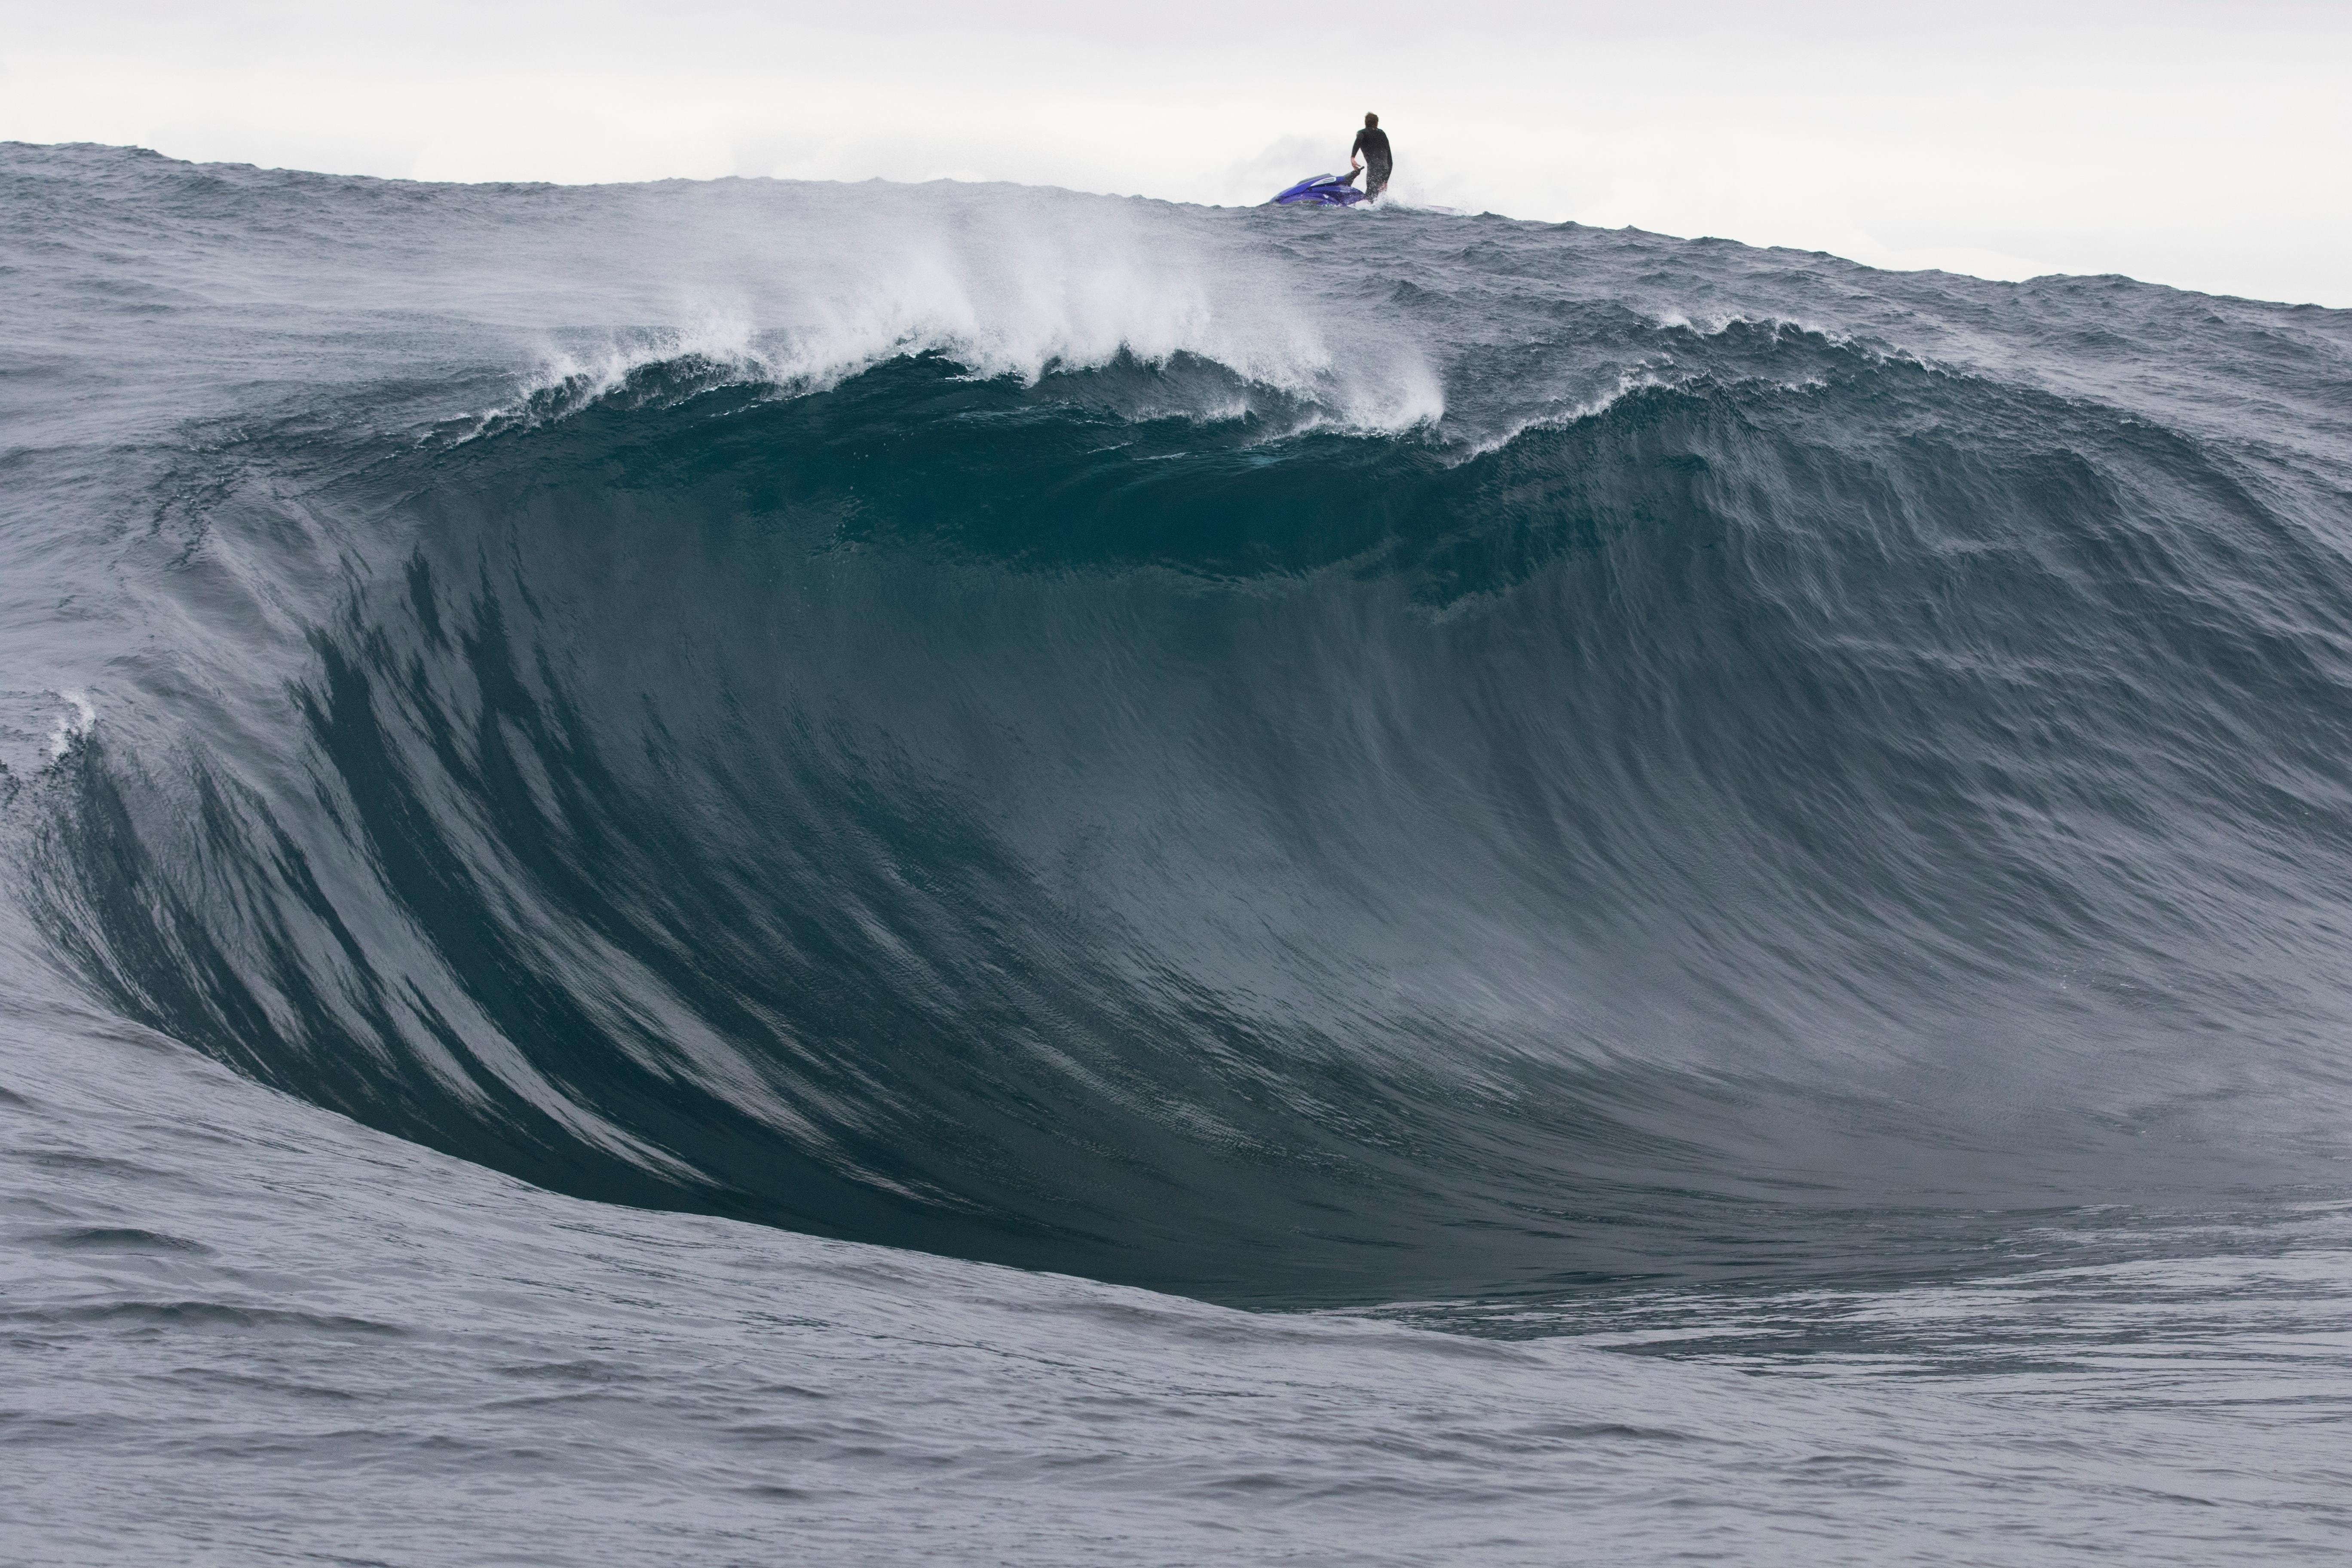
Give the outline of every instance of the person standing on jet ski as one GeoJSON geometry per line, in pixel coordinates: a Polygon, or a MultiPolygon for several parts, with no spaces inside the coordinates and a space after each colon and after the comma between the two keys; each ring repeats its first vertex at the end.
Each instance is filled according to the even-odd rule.
{"type": "Polygon", "coordinates": [[[1366,190],[1367,197],[1376,199],[1381,195],[1390,181],[1393,164],[1391,148],[1386,133],[1379,128],[1379,115],[1369,112],[1364,116],[1364,127],[1357,132],[1350,150],[1351,174],[1369,165],[1366,190]]]}

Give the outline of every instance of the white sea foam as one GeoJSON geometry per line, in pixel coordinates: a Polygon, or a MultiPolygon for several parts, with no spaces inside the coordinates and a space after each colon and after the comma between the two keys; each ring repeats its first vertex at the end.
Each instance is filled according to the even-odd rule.
{"type": "MultiPolygon", "coordinates": [[[[1273,251],[1243,243],[1228,224],[1202,211],[1033,190],[873,186],[762,191],[773,227],[744,232],[740,207],[698,213],[692,228],[674,226],[629,247],[632,275],[575,290],[574,309],[632,323],[596,334],[547,323],[516,402],[500,414],[562,412],[614,392],[645,366],[685,360],[792,395],[824,390],[893,358],[938,353],[979,377],[1011,377],[1029,385],[1052,374],[1097,369],[1128,358],[1154,367],[1196,359],[1311,409],[1315,424],[1387,433],[1434,424],[1446,410],[1442,383],[1420,343],[1394,319],[1366,331],[1273,251]]],[[[1233,397],[1210,393],[1195,416],[1231,416],[1233,397]]]]}
{"type": "Polygon", "coordinates": [[[84,693],[79,690],[67,690],[57,694],[70,709],[57,715],[50,738],[50,753],[53,759],[63,758],[77,742],[89,733],[95,722],[96,709],[84,693]]]}

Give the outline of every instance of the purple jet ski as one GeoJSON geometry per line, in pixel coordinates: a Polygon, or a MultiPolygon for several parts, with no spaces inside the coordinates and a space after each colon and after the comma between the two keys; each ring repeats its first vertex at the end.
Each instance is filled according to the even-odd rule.
{"type": "Polygon", "coordinates": [[[1274,197],[1270,205],[1304,205],[1344,207],[1362,203],[1368,199],[1364,193],[1353,187],[1359,172],[1352,171],[1345,176],[1327,174],[1309,177],[1286,189],[1274,197]]]}

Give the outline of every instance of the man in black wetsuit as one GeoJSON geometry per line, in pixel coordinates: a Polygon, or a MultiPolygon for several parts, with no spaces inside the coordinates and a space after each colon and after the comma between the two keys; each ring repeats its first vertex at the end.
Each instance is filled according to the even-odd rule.
{"type": "Polygon", "coordinates": [[[1366,189],[1368,197],[1379,198],[1390,181],[1392,169],[1392,157],[1387,135],[1379,127],[1379,115],[1368,112],[1364,118],[1364,126],[1356,135],[1350,150],[1351,173],[1369,164],[1366,189]]]}

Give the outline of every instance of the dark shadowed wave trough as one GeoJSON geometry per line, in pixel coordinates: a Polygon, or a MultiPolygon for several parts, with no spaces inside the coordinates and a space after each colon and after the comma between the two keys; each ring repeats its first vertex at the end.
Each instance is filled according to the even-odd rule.
{"type": "MultiPolygon", "coordinates": [[[[563,1194],[1264,1307],[1373,1307],[1483,1333],[1568,1332],[1591,1300],[1743,1337],[1785,1290],[1851,1324],[1858,1292],[1932,1290],[2021,1266],[2094,1212],[2099,1258],[2204,1256],[2213,1235],[2163,1215],[2306,1215],[2341,1193],[2352,1020],[2352,317],[2084,278],[2003,285],[1705,241],[1412,213],[1217,212],[994,186],[439,187],[193,166],[122,150],[16,148],[0,156],[8,272],[6,821],[21,984],[97,1030],[146,1030],[308,1105],[563,1194]]],[[[119,1214],[74,1236],[148,1235],[119,1214]]]]}

